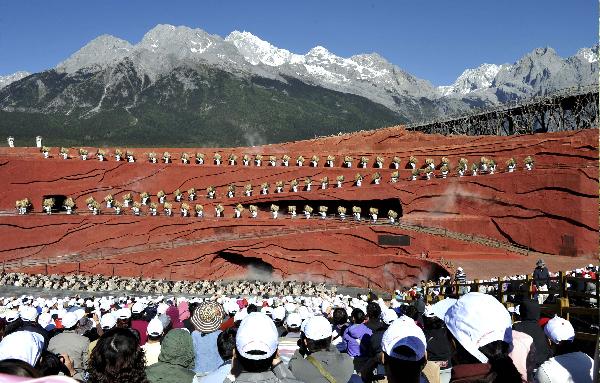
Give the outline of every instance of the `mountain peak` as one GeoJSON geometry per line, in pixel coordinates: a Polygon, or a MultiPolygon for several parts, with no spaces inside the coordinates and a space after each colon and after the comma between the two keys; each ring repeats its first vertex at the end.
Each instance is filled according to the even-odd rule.
{"type": "Polygon", "coordinates": [[[599,51],[599,46],[597,43],[596,45],[590,48],[583,48],[578,51],[575,56],[581,57],[582,58],[589,63],[593,63],[598,61],[599,51]]]}
{"type": "Polygon", "coordinates": [[[332,53],[326,48],[320,45],[318,45],[309,50],[309,51],[306,56],[332,56],[332,53]]]}
{"type": "Polygon", "coordinates": [[[263,40],[249,32],[232,31],[225,39],[225,41],[233,44],[244,58],[253,65],[257,65],[260,63],[270,66],[280,66],[288,63],[301,61],[302,56],[294,54],[287,50],[276,47],[267,41],[263,40]]]}
{"type": "Polygon", "coordinates": [[[92,40],[87,44],[64,61],[58,64],[56,68],[59,71],[63,71],[69,73],[73,73],[80,69],[91,66],[104,66],[127,55],[134,46],[127,41],[108,34],[103,34],[92,40]]]}
{"type": "Polygon", "coordinates": [[[437,88],[444,97],[452,94],[464,95],[480,89],[486,89],[492,86],[492,84],[496,76],[502,68],[506,67],[506,65],[500,65],[484,63],[478,67],[466,69],[451,86],[441,86],[437,88]]]}

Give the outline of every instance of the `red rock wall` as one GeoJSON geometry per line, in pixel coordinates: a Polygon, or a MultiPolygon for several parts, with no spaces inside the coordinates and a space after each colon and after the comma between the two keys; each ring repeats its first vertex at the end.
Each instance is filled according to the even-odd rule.
{"type": "MultiPolygon", "coordinates": [[[[159,189],[171,194],[177,188],[184,192],[191,187],[198,189],[198,201],[210,216],[216,203],[224,204],[227,217],[232,215],[236,203],[269,205],[273,202],[294,200],[300,213],[305,202],[317,210],[322,201],[329,201],[331,215],[337,205],[347,206],[349,215],[354,204],[363,206],[363,216],[367,215],[368,206],[385,201],[398,200],[406,221],[509,241],[550,255],[570,255],[575,259],[596,257],[598,248],[598,130],[514,137],[448,137],[409,133],[397,127],[372,132],[254,148],[217,149],[223,156],[224,165],[182,165],[178,160],[180,153],[203,151],[209,164],[215,149],[134,149],[139,163],[114,162],[112,155],[106,162],[59,159],[56,147],[50,159],[44,160],[34,148],[0,148],[0,182],[4,191],[0,196],[0,209],[13,215],[15,200],[27,197],[33,201],[35,212],[40,212],[43,195],[59,194],[75,198],[81,214],[73,216],[59,215],[18,217],[7,215],[0,217],[0,232],[5,239],[0,250],[1,259],[53,259],[49,270],[68,271],[76,267],[81,271],[112,273],[113,265],[118,274],[185,278],[228,277],[247,272],[247,267],[218,256],[223,252],[260,259],[273,267],[273,273],[281,277],[308,275],[350,284],[385,286],[398,283],[404,276],[411,280],[429,274],[436,266],[418,258],[423,251],[439,252],[448,257],[474,251],[490,257],[506,256],[505,252],[469,243],[413,232],[402,232],[412,236],[411,246],[383,248],[377,244],[375,228],[365,225],[348,227],[332,221],[224,219],[220,220],[171,217],[89,216],[84,200],[92,195],[100,202],[108,192],[120,199],[124,193],[132,192],[136,201],[143,190],[150,193],[154,202],[159,189]],[[410,154],[416,156],[421,166],[430,156],[438,165],[442,156],[449,157],[454,168],[462,156],[473,162],[484,156],[494,158],[502,170],[506,159],[514,157],[520,166],[515,173],[458,177],[454,169],[448,179],[408,181],[411,171],[404,168],[410,154]],[[209,244],[182,244],[177,249],[139,250],[115,256],[115,249],[164,244],[176,240],[193,241],[227,236],[209,244]],[[300,153],[307,159],[304,167],[267,167],[268,156],[285,154],[292,156],[291,166],[300,153]],[[289,181],[296,178],[300,181],[310,175],[314,182],[312,192],[289,193],[289,181]],[[148,164],[143,154],[154,150],[160,156],[164,150],[171,151],[173,164],[148,164]],[[389,163],[395,154],[402,159],[401,181],[391,185],[389,163]],[[262,167],[242,167],[241,156],[258,152],[264,155],[262,167]],[[104,256],[79,261],[54,259],[69,253],[86,254],[104,251],[104,256]],[[522,161],[529,154],[536,160],[534,172],[523,171],[522,161]],[[217,186],[217,200],[208,200],[204,195],[208,185],[217,186]],[[362,188],[352,186],[356,172],[368,176],[362,188]],[[229,183],[236,184],[238,197],[231,199],[224,198],[229,183]],[[362,154],[370,157],[369,169],[357,169],[357,162],[362,154]],[[354,156],[354,167],[350,169],[340,167],[344,155],[354,156]],[[376,155],[386,156],[385,169],[373,169],[376,155]],[[335,168],[323,168],[328,153],[337,156],[335,168]],[[285,193],[273,194],[274,185],[279,179],[286,182],[285,193]],[[271,194],[264,196],[258,194],[261,182],[270,182],[271,194]],[[370,184],[370,175],[377,171],[384,177],[381,185],[370,184]],[[241,197],[246,183],[255,185],[253,197],[241,197]],[[313,153],[321,156],[318,169],[307,166],[313,153]],[[329,176],[330,188],[319,191],[318,179],[329,176]],[[226,160],[231,151],[238,155],[238,165],[228,166],[226,160]],[[345,175],[342,189],[333,188],[336,175],[345,175]],[[295,231],[279,236],[264,235],[291,229],[295,231]]],[[[379,216],[384,219],[388,209],[381,208],[379,216]]],[[[386,228],[397,234],[403,233],[396,228],[386,228]]],[[[280,202],[281,213],[285,213],[286,205],[280,202]]]]}

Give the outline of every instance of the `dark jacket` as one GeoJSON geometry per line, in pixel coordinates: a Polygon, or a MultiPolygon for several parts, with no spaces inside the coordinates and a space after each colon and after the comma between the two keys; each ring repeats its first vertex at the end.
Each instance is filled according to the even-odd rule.
{"type": "MultiPolygon", "coordinates": [[[[369,356],[375,356],[382,351],[381,344],[384,332],[387,330],[388,326],[384,323],[378,319],[376,320],[370,320],[364,324],[372,331],[369,341],[369,356]]],[[[367,339],[364,337],[363,341],[367,339]]]]}
{"type": "Polygon", "coordinates": [[[549,359],[552,355],[547,339],[543,330],[538,324],[538,321],[540,317],[540,307],[538,302],[534,300],[529,299],[522,302],[519,309],[521,321],[513,324],[513,329],[529,335],[533,338],[536,352],[536,368],[549,359]]]}
{"type": "MultiPolygon", "coordinates": [[[[336,379],[336,382],[345,383],[349,380],[353,373],[354,367],[352,359],[348,354],[340,353],[333,345],[329,351],[322,350],[311,354],[323,367],[327,371],[336,379]]],[[[296,352],[289,362],[289,368],[297,379],[305,382],[328,383],[327,379],[324,378],[315,366],[306,359],[302,357],[299,352],[296,352]]]]}
{"type": "Polygon", "coordinates": [[[146,368],[146,374],[149,381],[153,383],[160,382],[166,382],[191,383],[195,375],[193,371],[195,357],[191,335],[185,329],[175,329],[168,332],[161,344],[161,351],[158,358],[158,362],[146,368]]]}
{"type": "Polygon", "coordinates": [[[425,328],[424,332],[427,342],[427,359],[431,361],[444,362],[449,362],[451,355],[450,346],[447,335],[447,330],[444,325],[434,328],[425,328]]]}
{"type": "Polygon", "coordinates": [[[537,286],[548,285],[549,283],[549,272],[546,266],[542,267],[536,267],[533,273],[533,277],[534,283],[537,286]]]}

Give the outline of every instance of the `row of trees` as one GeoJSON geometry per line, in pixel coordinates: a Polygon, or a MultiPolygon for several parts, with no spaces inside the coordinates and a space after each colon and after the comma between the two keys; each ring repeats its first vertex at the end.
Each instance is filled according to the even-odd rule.
{"type": "MultiPolygon", "coordinates": [[[[278,158],[272,155],[265,159],[260,153],[252,156],[246,154],[241,157],[241,165],[246,166],[262,166],[266,162],[267,166],[290,166],[291,157],[287,154],[278,158]]],[[[439,169],[442,173],[447,172],[451,169],[450,159],[443,157],[438,165],[433,158],[426,158],[424,165],[418,167],[418,159],[414,156],[410,156],[407,162],[406,168],[425,171],[439,169]]],[[[147,161],[151,163],[173,163],[172,155],[168,152],[164,152],[161,157],[154,151],[147,154],[147,161]]],[[[114,155],[115,161],[137,162],[137,159],[134,152],[129,150],[123,151],[115,148],[114,155]]],[[[495,160],[482,157],[479,163],[473,163],[471,170],[476,171],[481,170],[487,172],[487,168],[495,169],[496,165],[495,160]]],[[[107,160],[108,152],[103,149],[98,149],[94,155],[99,161],[107,160]]],[[[352,156],[344,156],[341,167],[351,168],[355,160],[352,156]]],[[[184,165],[192,163],[192,155],[184,151],[179,158],[184,165]]],[[[205,153],[195,153],[193,160],[196,164],[204,164],[206,160],[205,153]]],[[[362,156],[359,160],[357,166],[363,168],[369,168],[370,157],[362,156]]],[[[384,168],[385,158],[381,156],[376,156],[373,168],[384,168]]],[[[394,156],[389,167],[396,170],[400,169],[401,160],[398,156],[394,156]]],[[[217,166],[223,164],[223,159],[221,153],[214,153],[212,163],[217,166]]],[[[239,164],[238,156],[232,153],[228,156],[227,162],[230,166],[239,164]]],[[[314,155],[309,159],[309,166],[318,167],[321,160],[320,156],[314,155]]],[[[325,167],[334,167],[336,159],[334,155],[328,155],[325,160],[325,167]]],[[[462,157],[458,164],[459,171],[466,172],[468,160],[462,157]]],[[[507,171],[513,171],[516,166],[516,161],[513,157],[507,160],[507,171]]],[[[59,152],[62,159],[70,158],[69,148],[62,147],[59,152]]],[[[78,156],[83,160],[87,160],[90,156],[87,149],[81,148],[78,156]]],[[[526,168],[530,171],[534,160],[528,155],[523,161],[526,168]]],[[[304,166],[307,160],[302,156],[298,156],[295,161],[296,166],[304,166]]],[[[45,158],[49,158],[50,148],[45,146],[41,150],[45,158]]]]}

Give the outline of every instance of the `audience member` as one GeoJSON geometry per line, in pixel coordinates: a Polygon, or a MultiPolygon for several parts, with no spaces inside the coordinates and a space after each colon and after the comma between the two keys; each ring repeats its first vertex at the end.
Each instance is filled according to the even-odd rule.
{"type": "Polygon", "coordinates": [[[381,346],[382,352],[380,355],[382,365],[383,363],[386,378],[388,383],[419,383],[427,380],[422,373],[427,361],[425,336],[422,330],[410,319],[401,317],[390,325],[383,335],[381,346]]]}
{"type": "Polygon", "coordinates": [[[306,382],[312,382],[329,383],[334,381],[339,382],[348,382],[354,370],[352,359],[348,354],[340,353],[336,348],[331,346],[332,334],[332,328],[330,322],[325,318],[321,316],[315,316],[307,319],[304,328],[304,332],[305,336],[302,340],[307,350],[307,355],[303,356],[297,351],[289,362],[289,368],[297,379],[306,382]]]}
{"type": "Polygon", "coordinates": [[[154,383],[166,382],[189,383],[193,381],[195,375],[193,370],[195,357],[192,337],[186,329],[173,329],[166,334],[162,342],[158,362],[146,368],[146,374],[149,382],[154,383]]]}
{"type": "Polygon", "coordinates": [[[444,318],[450,338],[450,344],[452,348],[452,376],[451,381],[464,383],[485,381],[490,382],[521,383],[521,376],[509,355],[509,351],[512,341],[512,331],[510,315],[503,305],[492,296],[476,292],[465,294],[452,306],[447,311],[444,318]]]}
{"type": "Polygon", "coordinates": [[[88,376],[87,383],[111,383],[115,382],[148,383],[146,376],[145,369],[144,352],[140,349],[138,339],[130,330],[121,328],[114,328],[104,333],[100,338],[90,357],[87,369],[88,376]]]}
{"type": "Polygon", "coordinates": [[[195,327],[195,331],[192,334],[195,356],[195,365],[194,370],[197,375],[204,376],[220,367],[223,363],[217,348],[217,340],[218,336],[221,332],[219,329],[224,315],[222,306],[218,303],[214,301],[207,301],[200,304],[195,310],[191,320],[195,327]]]}
{"type": "Polygon", "coordinates": [[[80,380],[84,378],[83,373],[86,367],[88,359],[88,349],[90,342],[88,338],[78,334],[76,331],[79,325],[79,319],[74,312],[67,312],[62,319],[63,331],[52,338],[49,343],[48,350],[54,353],[65,354],[69,356],[72,360],[75,373],[74,378],[80,380]]]}
{"type": "Polygon", "coordinates": [[[27,331],[17,331],[4,337],[0,343],[0,360],[19,360],[28,364],[33,368],[38,362],[43,350],[44,338],[39,334],[27,331]]]}
{"type": "Polygon", "coordinates": [[[148,324],[146,329],[147,333],[147,342],[141,347],[145,354],[145,365],[148,366],[152,365],[158,362],[158,358],[160,354],[161,350],[161,341],[164,334],[164,328],[162,322],[157,318],[153,318],[148,324]]]}
{"type": "Polygon", "coordinates": [[[294,383],[299,382],[278,356],[278,334],[275,325],[271,319],[263,313],[253,312],[243,319],[236,334],[236,344],[232,361],[232,374],[225,379],[224,383],[253,383],[257,382],[284,383],[294,383]]]}
{"type": "Polygon", "coordinates": [[[593,374],[593,359],[586,354],[575,350],[573,343],[575,336],[575,332],[573,327],[569,321],[559,317],[554,317],[544,326],[544,331],[550,342],[554,356],[540,366],[537,371],[535,378],[538,383],[553,383],[564,382],[591,383],[593,374]]]}
{"type": "Polygon", "coordinates": [[[285,322],[286,334],[282,337],[279,338],[279,347],[278,349],[280,358],[287,364],[291,358],[299,348],[299,344],[301,336],[302,317],[297,313],[293,312],[287,315],[285,322]]]}
{"type": "Polygon", "coordinates": [[[513,324],[513,330],[519,331],[532,337],[535,347],[535,367],[536,369],[543,363],[549,359],[552,355],[546,336],[542,328],[538,323],[540,316],[540,306],[537,300],[527,299],[522,301],[519,307],[519,315],[521,320],[513,324]]]}
{"type": "MultiPolygon", "coordinates": [[[[100,322],[100,326],[102,333],[103,335],[103,333],[116,327],[117,322],[117,318],[111,313],[106,313],[101,317],[100,322]]],[[[96,345],[99,340],[99,338],[89,343],[88,349],[88,357],[92,352],[96,345]]]]}
{"type": "Polygon", "coordinates": [[[143,318],[143,313],[147,306],[144,301],[140,300],[135,303],[131,308],[131,320],[130,327],[138,332],[140,339],[140,346],[142,346],[146,343],[147,339],[147,331],[148,321],[143,318]]]}
{"type": "Polygon", "coordinates": [[[235,342],[237,329],[232,327],[220,333],[217,338],[217,348],[220,356],[224,363],[214,371],[202,377],[196,376],[194,379],[194,383],[222,383],[231,372],[233,354],[235,346],[235,342]]]}
{"type": "Polygon", "coordinates": [[[549,281],[550,275],[545,263],[542,259],[538,259],[536,263],[536,267],[533,272],[533,283],[536,289],[537,300],[540,305],[544,303],[549,294],[543,294],[539,292],[548,291],[549,281]]]}

